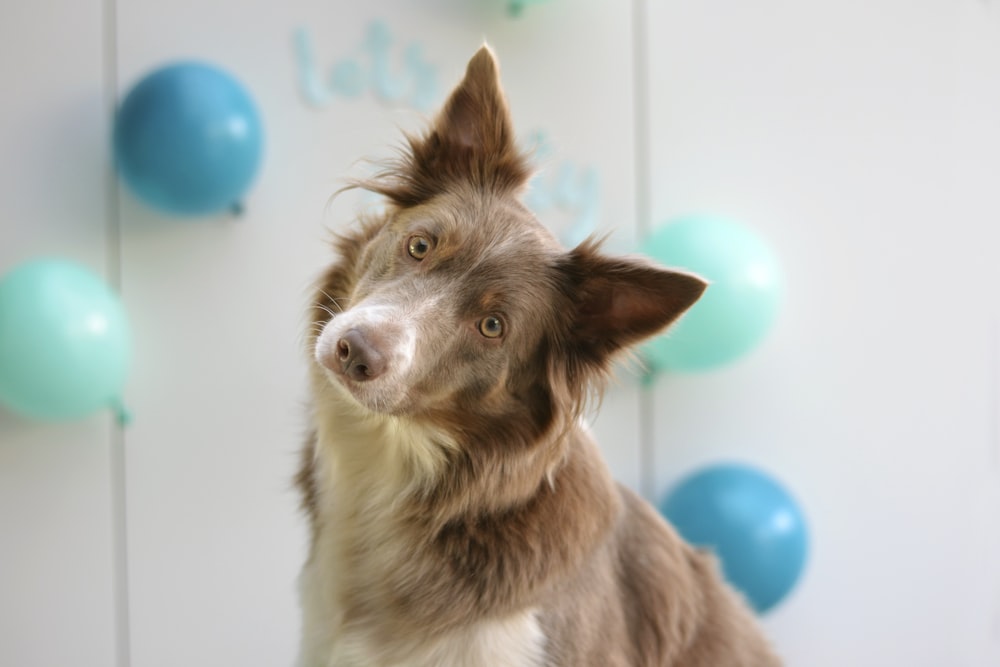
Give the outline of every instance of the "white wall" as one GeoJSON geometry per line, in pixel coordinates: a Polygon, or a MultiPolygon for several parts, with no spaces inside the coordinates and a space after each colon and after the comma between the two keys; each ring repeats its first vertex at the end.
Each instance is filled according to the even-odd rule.
{"type": "MultiPolygon", "coordinates": [[[[109,665],[115,663],[115,580],[113,486],[110,460],[115,443],[108,416],[58,426],[31,424],[0,411],[0,665],[19,667],[68,664],[109,665]]],[[[60,2],[58,22],[52,20],[52,7],[14,5],[0,9],[0,79],[3,83],[0,119],[0,271],[37,255],[68,255],[104,276],[110,267],[107,187],[110,165],[106,148],[108,133],[105,93],[101,2],[60,2]]]]}
{"type": "Polygon", "coordinates": [[[815,543],[807,577],[800,589],[767,620],[797,665],[1000,665],[1000,463],[998,457],[997,347],[1000,135],[1000,7],[980,2],[886,0],[795,3],[769,0],[752,4],[721,2],[649,5],[651,76],[652,155],[653,211],[657,219],[705,209],[744,219],[772,241],[787,271],[788,293],[784,314],[762,350],[730,368],[698,377],[663,379],[656,391],[666,414],[657,424],[659,480],[665,485],[692,466],[720,458],[750,459],[774,471],[799,494],[810,516],[815,543]]]}
{"type": "MultiPolygon", "coordinates": [[[[371,3],[224,1],[55,1],[4,8],[0,28],[0,70],[6,83],[0,113],[0,271],[37,254],[68,255],[117,280],[134,327],[136,354],[126,398],[136,420],[124,433],[125,495],[116,490],[119,435],[105,415],[68,425],[32,424],[0,411],[0,665],[281,665],[292,661],[298,624],[293,584],[306,541],[290,481],[303,428],[304,368],[300,346],[308,284],[326,259],[327,229],[345,223],[362,200],[349,194],[327,204],[342,177],[363,172],[357,158],[384,155],[401,127],[418,128],[419,113],[366,96],[310,107],[298,87],[293,34],[306,28],[323,72],[343,58],[357,57],[368,22],[382,18],[403,46],[416,41],[437,71],[442,96],[485,36],[499,53],[515,119],[524,136],[542,129],[554,147],[546,172],[594,167],[601,177],[600,221],[616,249],[631,250],[642,229],[687,212],[713,212],[743,219],[775,246],[787,274],[788,294],[781,320],[760,349],[737,363],[709,374],[659,378],[651,393],[652,451],[643,450],[639,388],[628,374],[608,395],[595,428],[617,476],[656,495],[698,464],[736,457],[766,466],[796,492],[809,516],[815,542],[803,584],[764,621],[791,665],[994,665],[1000,663],[1000,312],[995,294],[1000,214],[1000,6],[980,0],[619,2],[553,0],[510,20],[496,1],[400,0],[371,3]],[[170,220],[109,187],[108,106],[150,68],[191,56],[227,67],[252,90],[267,124],[267,157],[242,219],[170,220]]],[[[573,216],[553,209],[543,217],[560,229],[573,216]]]]}

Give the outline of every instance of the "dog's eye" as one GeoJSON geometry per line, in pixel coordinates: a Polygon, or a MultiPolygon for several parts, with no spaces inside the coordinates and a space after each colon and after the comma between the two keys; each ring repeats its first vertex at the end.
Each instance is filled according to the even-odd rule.
{"type": "Polygon", "coordinates": [[[488,338],[499,338],[503,333],[503,323],[497,316],[489,316],[482,319],[479,323],[479,330],[482,335],[488,338]]]}
{"type": "Polygon", "coordinates": [[[422,235],[413,235],[408,240],[408,245],[407,247],[409,255],[415,259],[420,260],[424,259],[428,254],[431,248],[431,243],[429,239],[422,235]]]}

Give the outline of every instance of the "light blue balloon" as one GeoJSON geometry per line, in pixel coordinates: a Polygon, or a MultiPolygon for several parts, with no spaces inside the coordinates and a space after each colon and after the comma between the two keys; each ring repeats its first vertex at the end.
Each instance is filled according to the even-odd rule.
{"type": "Polygon", "coordinates": [[[118,298],[100,278],[78,264],[58,259],[41,259],[18,265],[0,280],[0,402],[10,409],[27,417],[43,420],[68,420],[83,417],[99,409],[119,406],[131,356],[130,334],[126,315],[118,298]]]}
{"type": "Polygon", "coordinates": [[[689,543],[714,550],[721,562],[726,579],[743,594],[758,612],[766,612],[784,599],[800,579],[807,559],[809,538],[804,515],[792,496],[777,482],[760,470],[741,464],[722,464],[708,467],[684,479],[661,502],[661,512],[689,543]]]}
{"type": "Polygon", "coordinates": [[[168,213],[180,215],[201,215],[240,209],[241,201],[257,173],[263,150],[263,130],[259,113],[250,95],[242,85],[225,72],[211,65],[194,62],[184,62],[159,69],[142,79],[126,96],[117,114],[114,131],[114,148],[120,173],[128,187],[145,203],[168,213]]]}
{"type": "Polygon", "coordinates": [[[679,322],[664,335],[644,345],[643,353],[653,370],[698,371],[714,368],[737,359],[756,347],[770,330],[779,312],[783,294],[782,272],[776,256],[767,244],[749,228],[725,219],[707,216],[692,216],[678,219],[656,230],[644,243],[640,250],[662,264],[691,271],[709,280],[711,284],[702,297],[679,322]]]}

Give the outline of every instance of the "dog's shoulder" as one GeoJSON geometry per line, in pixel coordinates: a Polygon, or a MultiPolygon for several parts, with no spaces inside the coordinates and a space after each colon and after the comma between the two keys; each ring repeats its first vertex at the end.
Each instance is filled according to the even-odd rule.
{"type": "Polygon", "coordinates": [[[778,667],[781,663],[757,628],[757,622],[745,602],[730,588],[723,583],[720,564],[712,553],[690,546],[656,511],[652,506],[625,487],[619,487],[626,508],[617,532],[618,567],[621,588],[632,602],[626,606],[626,621],[635,651],[634,665],[684,665],[688,667],[717,667],[721,665],[738,665],[750,667],[778,667]]]}

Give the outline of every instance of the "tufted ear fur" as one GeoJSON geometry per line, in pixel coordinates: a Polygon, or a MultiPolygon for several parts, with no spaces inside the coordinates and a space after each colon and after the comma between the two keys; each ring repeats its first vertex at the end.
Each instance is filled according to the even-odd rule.
{"type": "Polygon", "coordinates": [[[455,184],[465,182],[477,188],[503,192],[516,191],[525,185],[532,172],[526,160],[516,147],[511,119],[499,78],[499,67],[492,51],[484,44],[470,61],[463,80],[452,93],[430,129],[424,136],[408,137],[408,150],[399,163],[373,182],[365,183],[364,187],[383,194],[400,206],[412,206],[425,201],[455,184]]]}
{"type": "Polygon", "coordinates": [[[574,291],[575,307],[573,330],[576,346],[588,361],[602,364],[616,351],[634,344],[661,331],[675,321],[700,298],[707,286],[706,282],[697,276],[660,267],[639,258],[609,257],[598,252],[596,243],[589,241],[582,244],[568,254],[565,268],[575,286],[574,291]]]}

